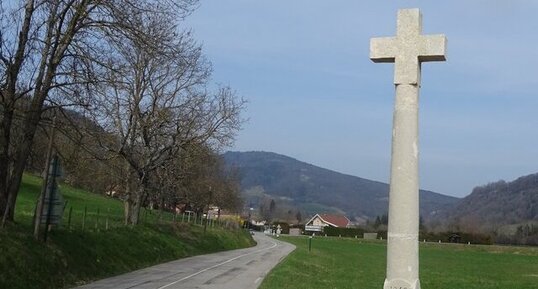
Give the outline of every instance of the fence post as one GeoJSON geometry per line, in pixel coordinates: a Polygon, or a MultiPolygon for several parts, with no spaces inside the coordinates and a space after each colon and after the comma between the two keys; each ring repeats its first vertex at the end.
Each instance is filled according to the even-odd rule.
{"type": "Polygon", "coordinates": [[[83,217],[82,222],[82,231],[86,230],[85,229],[85,225],[87,213],[87,206],[85,206],[84,209],[83,217]]]}
{"type": "Polygon", "coordinates": [[[107,213],[105,225],[105,230],[108,230],[109,228],[109,222],[110,208],[107,208],[107,213]]]}
{"type": "Polygon", "coordinates": [[[71,226],[72,208],[73,210],[72,205],[69,210],[68,217],[68,222],[67,229],[70,230],[71,226]]]}
{"type": "Polygon", "coordinates": [[[100,212],[100,210],[101,209],[97,208],[97,214],[95,224],[95,228],[96,230],[100,229],[98,227],[100,212]]]}

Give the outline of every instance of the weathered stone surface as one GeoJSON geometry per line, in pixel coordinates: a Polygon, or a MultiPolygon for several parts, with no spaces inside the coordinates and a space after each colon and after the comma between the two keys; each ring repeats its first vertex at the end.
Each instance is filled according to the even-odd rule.
{"type": "Polygon", "coordinates": [[[398,12],[397,33],[397,37],[391,37],[375,38],[371,39],[370,52],[370,58],[375,62],[395,62],[394,84],[420,84],[420,63],[431,61],[442,61],[446,60],[446,49],[447,41],[445,35],[421,35],[422,29],[422,18],[419,9],[405,9],[398,12]]]}
{"type": "Polygon", "coordinates": [[[389,201],[389,221],[387,245],[387,274],[383,289],[420,289],[419,277],[418,240],[419,218],[418,137],[418,104],[420,83],[421,63],[428,61],[445,61],[447,39],[442,35],[433,35],[427,36],[421,35],[422,27],[420,10],[416,9],[405,9],[398,12],[397,31],[397,37],[372,38],[370,48],[370,56],[373,62],[395,62],[394,82],[396,91],[395,107],[393,121],[392,156],[389,201]]]}

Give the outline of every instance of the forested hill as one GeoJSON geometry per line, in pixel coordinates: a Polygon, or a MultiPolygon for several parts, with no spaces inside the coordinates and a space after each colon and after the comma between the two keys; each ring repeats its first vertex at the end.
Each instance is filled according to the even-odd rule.
{"type": "MultiPolygon", "coordinates": [[[[285,199],[306,213],[311,214],[326,211],[342,212],[352,218],[373,218],[388,211],[388,196],[389,188],[388,184],[340,173],[308,164],[286,156],[268,152],[227,152],[223,156],[228,166],[238,168],[241,179],[241,188],[249,203],[253,206],[257,206],[261,198],[269,196],[279,199],[285,199]]],[[[454,203],[459,199],[429,191],[420,190],[421,214],[425,219],[454,203]]]]}
{"type": "Polygon", "coordinates": [[[511,182],[501,181],[496,182],[474,188],[471,194],[459,201],[451,212],[445,216],[452,220],[451,221],[462,225],[473,226],[479,228],[486,226],[516,224],[532,221],[538,222],[538,173],[521,177],[511,182]]]}

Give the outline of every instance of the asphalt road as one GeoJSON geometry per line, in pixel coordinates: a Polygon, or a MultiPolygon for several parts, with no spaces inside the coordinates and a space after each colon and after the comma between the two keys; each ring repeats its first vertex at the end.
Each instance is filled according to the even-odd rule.
{"type": "Polygon", "coordinates": [[[113,289],[141,288],[150,289],[170,289],[179,288],[184,289],[193,288],[246,289],[257,288],[267,273],[295,248],[293,245],[270,238],[260,233],[256,233],[254,237],[258,244],[254,247],[186,258],[162,264],[110,278],[105,279],[76,288],[79,289],[113,289]]]}

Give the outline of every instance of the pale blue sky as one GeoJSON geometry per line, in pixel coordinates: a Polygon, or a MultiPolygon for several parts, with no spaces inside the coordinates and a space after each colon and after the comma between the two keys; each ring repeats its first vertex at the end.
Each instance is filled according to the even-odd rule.
{"type": "Polygon", "coordinates": [[[260,150],[284,154],[315,165],[357,176],[387,182],[389,177],[391,134],[394,93],[392,64],[374,64],[369,59],[369,38],[380,36],[394,36],[396,28],[396,14],[398,8],[421,8],[425,35],[445,33],[448,38],[448,63],[424,63],[420,104],[420,174],[421,188],[456,196],[465,196],[476,186],[501,179],[510,180],[522,175],[538,172],[538,56],[538,1],[526,0],[407,1],[351,0],[327,1],[305,0],[214,0],[201,2],[201,6],[187,21],[215,67],[213,81],[229,85],[249,101],[245,116],[249,118],[231,150],[243,151],[260,150]]]}

